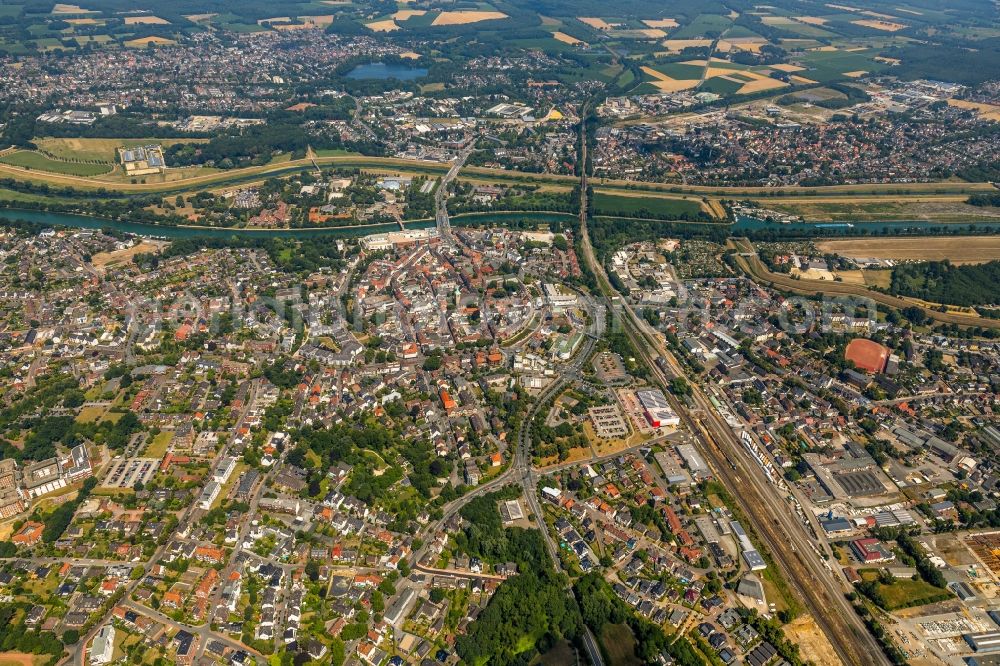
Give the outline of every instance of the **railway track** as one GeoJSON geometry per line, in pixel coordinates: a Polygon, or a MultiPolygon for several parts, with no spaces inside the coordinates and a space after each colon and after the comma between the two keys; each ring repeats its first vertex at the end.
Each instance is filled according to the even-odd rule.
{"type": "MultiPolygon", "coordinates": [[[[698,385],[691,383],[697,411],[704,416],[697,419],[667,388],[673,376],[684,377],[684,371],[658,338],[627,304],[619,302],[602,265],[597,261],[590,241],[587,222],[587,175],[584,167],[581,179],[581,249],[611,312],[619,314],[624,331],[683,421],[703,442],[702,448],[715,473],[732,495],[736,504],[767,549],[774,563],[796,591],[799,597],[844,664],[852,666],[885,665],[889,663],[878,644],[867,631],[842,593],[840,586],[819,562],[819,558],[812,560],[812,543],[795,521],[794,512],[769,488],[761,488],[762,477],[729,428],[705,397],[698,385]],[[656,360],[662,358],[671,375],[656,360]],[[707,427],[700,418],[708,420],[707,427]]],[[[581,161],[586,164],[585,106],[581,126],[581,161]]]]}
{"type": "MultiPolygon", "coordinates": [[[[696,402],[706,420],[697,419],[666,390],[674,408],[692,432],[698,434],[703,443],[702,448],[716,476],[730,492],[734,502],[750,523],[783,576],[793,584],[802,602],[844,663],[854,665],[889,664],[881,649],[860,622],[841,591],[833,591],[828,573],[816,560],[805,560],[814,556],[800,525],[796,523],[788,506],[765,494],[769,489],[760,490],[760,471],[747,459],[742,447],[697,387],[693,386],[696,402]],[[724,446],[719,439],[727,439],[724,446]]],[[[643,330],[641,322],[634,321],[634,314],[628,307],[622,318],[629,322],[623,329],[665,390],[671,379],[652,356],[650,349],[658,349],[676,377],[684,374],[675,360],[663,349],[658,341],[643,330]]]]}

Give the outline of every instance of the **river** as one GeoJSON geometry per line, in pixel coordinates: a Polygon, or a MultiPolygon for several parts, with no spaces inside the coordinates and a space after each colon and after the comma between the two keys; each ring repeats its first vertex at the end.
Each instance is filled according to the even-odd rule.
{"type": "MultiPolygon", "coordinates": [[[[43,226],[60,226],[73,228],[108,229],[135,235],[159,237],[171,239],[199,237],[228,238],[235,236],[248,237],[305,238],[320,236],[341,237],[356,237],[399,230],[398,225],[392,223],[361,227],[354,226],[323,228],[265,230],[156,225],[114,220],[85,215],[7,208],[0,208],[0,219],[23,220],[43,226]]],[[[1000,228],[1000,222],[938,223],[930,221],[902,221],[835,223],[773,223],[746,216],[738,216],[735,222],[727,227],[735,234],[772,229],[778,232],[807,232],[802,235],[854,235],[873,234],[912,235],[930,231],[937,232],[947,228],[962,229],[979,226],[988,232],[1000,228]]],[[[504,225],[515,220],[528,220],[537,224],[545,224],[553,222],[570,223],[576,219],[574,214],[553,212],[488,212],[451,215],[451,221],[454,226],[477,225],[504,225]]],[[[404,222],[406,229],[421,229],[434,227],[434,220],[404,222]]],[[[709,223],[692,223],[680,221],[664,221],[664,224],[714,226],[709,223]]],[[[600,216],[607,219],[616,219],[611,216],[600,216]]]]}
{"type": "MultiPolygon", "coordinates": [[[[221,238],[242,237],[275,238],[304,238],[320,236],[341,237],[356,237],[399,230],[399,225],[391,223],[361,227],[351,226],[324,228],[268,230],[260,229],[237,229],[143,224],[75,214],[17,209],[0,209],[0,218],[11,220],[22,220],[44,226],[59,226],[92,229],[109,229],[134,235],[172,239],[199,237],[221,238]]],[[[405,223],[407,229],[428,228],[434,226],[433,220],[405,223]]]]}

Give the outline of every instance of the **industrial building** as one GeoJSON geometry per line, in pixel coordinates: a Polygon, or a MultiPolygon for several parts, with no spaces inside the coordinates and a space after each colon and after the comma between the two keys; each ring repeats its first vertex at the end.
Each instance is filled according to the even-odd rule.
{"type": "Polygon", "coordinates": [[[862,538],[850,542],[851,550],[862,563],[875,563],[893,561],[896,557],[888,548],[877,539],[873,538],[862,538]]]}
{"type": "Polygon", "coordinates": [[[747,535],[741,524],[738,521],[734,520],[730,522],[731,528],[738,540],[742,552],[742,556],[748,567],[753,571],[757,571],[766,569],[767,565],[747,535]]]}
{"type": "Polygon", "coordinates": [[[670,427],[679,426],[680,420],[676,413],[672,410],[664,394],[658,389],[637,390],[635,395],[644,411],[645,417],[653,428],[670,427]]]}
{"type": "Polygon", "coordinates": [[[684,461],[693,476],[697,479],[705,478],[711,475],[709,467],[693,445],[687,444],[683,444],[676,447],[678,453],[684,461]]]}
{"type": "Polygon", "coordinates": [[[990,653],[1000,651],[1000,631],[994,631],[992,632],[987,632],[971,634],[965,634],[962,636],[975,653],[990,653]]]}

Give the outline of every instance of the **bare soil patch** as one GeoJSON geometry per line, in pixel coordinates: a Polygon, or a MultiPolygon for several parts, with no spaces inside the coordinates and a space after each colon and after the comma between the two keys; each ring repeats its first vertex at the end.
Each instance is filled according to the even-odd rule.
{"type": "Polygon", "coordinates": [[[796,644],[801,645],[803,655],[809,655],[809,659],[819,666],[841,666],[842,662],[837,655],[827,637],[819,628],[812,616],[806,615],[797,618],[792,622],[784,626],[784,630],[789,639],[796,644]]]}
{"type": "Polygon", "coordinates": [[[156,16],[129,16],[124,19],[126,25],[169,25],[169,21],[156,16]]]}

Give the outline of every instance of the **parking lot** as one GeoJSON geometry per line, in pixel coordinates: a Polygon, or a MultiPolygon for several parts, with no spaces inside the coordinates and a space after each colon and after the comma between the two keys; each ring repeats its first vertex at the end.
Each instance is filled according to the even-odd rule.
{"type": "Polygon", "coordinates": [[[104,487],[125,489],[132,488],[139,482],[145,485],[152,479],[157,470],[160,460],[156,458],[117,458],[112,461],[110,470],[106,476],[102,485],[104,487]]]}

